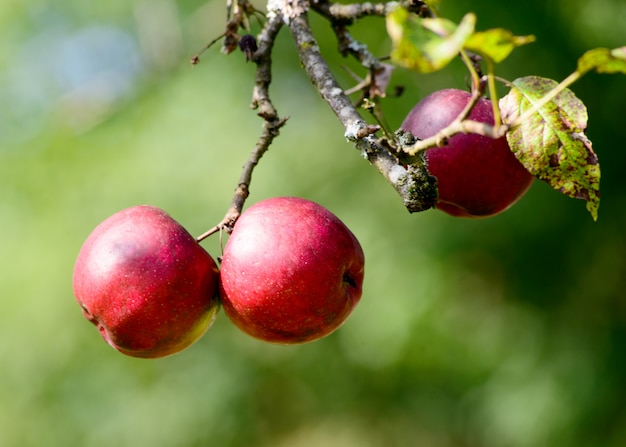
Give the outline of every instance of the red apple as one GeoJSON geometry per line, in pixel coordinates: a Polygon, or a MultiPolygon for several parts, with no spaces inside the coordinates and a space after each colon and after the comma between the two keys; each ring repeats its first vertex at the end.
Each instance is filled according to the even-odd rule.
{"type": "Polygon", "coordinates": [[[253,205],[240,216],[224,249],[221,268],[221,300],[226,313],[241,330],[252,336],[265,341],[286,344],[309,342],[330,334],[344,322],[361,298],[364,270],[364,255],[358,240],[340,219],[319,204],[301,198],[281,197],[264,200],[253,205]]]}
{"type": "Polygon", "coordinates": [[[218,269],[213,259],[184,228],[164,211],[153,206],[135,206],[116,213],[97,226],[84,243],[76,260],[73,277],[74,292],[86,318],[96,325],[105,341],[122,353],[134,357],[153,358],[166,356],[180,351],[191,345],[205,333],[212,323],[219,307],[217,293],[218,269]]]}
{"type": "MultiPolygon", "coordinates": [[[[495,139],[475,134],[458,134],[450,138],[447,145],[426,150],[425,156],[430,174],[436,177],[438,182],[438,197],[437,208],[453,216],[466,217],[485,217],[497,214],[505,210],[515,203],[529,189],[534,177],[527,171],[510,150],[505,137],[495,139]]],[[[417,104],[408,114],[401,127],[421,139],[433,136],[452,122],[462,111],[469,101],[471,96],[468,92],[455,89],[447,89],[432,93],[417,104]]],[[[489,100],[481,98],[469,115],[469,119],[489,124],[494,124],[492,105],[489,100]]]]}

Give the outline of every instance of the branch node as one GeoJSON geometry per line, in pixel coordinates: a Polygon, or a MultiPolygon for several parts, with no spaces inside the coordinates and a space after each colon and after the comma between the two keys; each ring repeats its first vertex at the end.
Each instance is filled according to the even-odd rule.
{"type": "Polygon", "coordinates": [[[382,126],[378,125],[372,125],[368,124],[357,131],[356,136],[356,138],[361,139],[374,134],[380,130],[382,126]]]}

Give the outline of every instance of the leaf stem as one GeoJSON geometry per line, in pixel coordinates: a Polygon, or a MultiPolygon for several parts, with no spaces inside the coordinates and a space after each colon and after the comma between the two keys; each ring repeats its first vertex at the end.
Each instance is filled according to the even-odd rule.
{"type": "Polygon", "coordinates": [[[500,111],[498,103],[498,96],[496,87],[495,68],[495,64],[491,58],[485,58],[488,68],[487,79],[489,95],[491,101],[494,119],[494,127],[498,128],[502,124],[502,120],[500,111]]]}
{"type": "Polygon", "coordinates": [[[522,114],[515,120],[508,125],[512,128],[518,126],[523,122],[539,111],[542,107],[555,98],[563,91],[583,76],[579,71],[575,71],[562,81],[544,96],[529,109],[522,114]]]}
{"type": "Polygon", "coordinates": [[[468,69],[472,78],[472,90],[478,88],[480,84],[480,78],[473,63],[465,50],[461,50],[460,53],[462,59],[464,63],[468,69]]]}

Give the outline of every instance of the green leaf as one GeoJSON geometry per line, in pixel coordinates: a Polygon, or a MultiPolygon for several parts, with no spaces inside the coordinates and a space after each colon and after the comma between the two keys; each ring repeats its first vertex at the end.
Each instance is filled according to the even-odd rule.
{"type": "Polygon", "coordinates": [[[475,33],[466,41],[465,48],[470,51],[477,53],[492,60],[494,63],[499,63],[506,59],[513,50],[517,47],[533,42],[536,38],[532,35],[524,36],[516,36],[506,29],[497,28],[475,33]]]}
{"type": "MultiPolygon", "coordinates": [[[[549,102],[507,134],[509,146],[526,168],[536,177],[548,183],[555,189],[571,197],[586,200],[587,208],[595,221],[597,217],[600,197],[600,168],[597,157],[592,148],[592,144],[584,133],[587,125],[587,111],[585,106],[570,90],[565,89],[549,102]]],[[[558,85],[556,81],[534,76],[515,79],[511,90],[499,103],[504,123],[511,123],[558,85]]]]}
{"type": "Polygon", "coordinates": [[[386,22],[388,34],[390,35],[393,45],[391,53],[392,61],[407,68],[423,73],[430,73],[444,68],[462,49],[466,41],[473,34],[476,21],[475,15],[470,13],[466,15],[458,26],[449,20],[441,18],[422,18],[410,13],[405,8],[397,8],[387,16],[386,22]]]}
{"type": "Polygon", "coordinates": [[[576,72],[582,75],[592,70],[595,70],[599,73],[619,73],[626,74],[626,46],[614,49],[602,48],[593,49],[588,51],[579,58],[576,72]]]}

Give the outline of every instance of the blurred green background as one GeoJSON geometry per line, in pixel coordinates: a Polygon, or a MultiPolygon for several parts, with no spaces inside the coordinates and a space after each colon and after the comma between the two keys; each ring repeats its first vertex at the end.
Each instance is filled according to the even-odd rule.
{"type": "MultiPolygon", "coordinates": [[[[485,220],[459,220],[435,211],[408,215],[396,194],[344,139],[342,129],[301,72],[289,34],[283,30],[276,48],[272,97],[281,115],[292,117],[254,173],[249,203],[277,195],[297,195],[317,201],[335,212],[358,236],[367,256],[363,301],[342,328],[323,340],[300,346],[273,346],[240,333],[223,314],[203,339],[179,355],[152,361],[128,358],[111,349],[82,316],[71,289],[72,264],[83,240],[102,219],[125,207],[147,202],[165,209],[197,236],[218,222],[226,211],[242,167],[260,132],[261,120],[248,108],[255,70],[239,52],[227,57],[214,46],[193,69],[188,58],[223,31],[225,9],[223,1],[115,0],[107,2],[4,0],[0,12],[0,446],[273,446],[306,447],[433,446],[591,446],[620,447],[626,445],[626,208],[624,122],[626,110],[626,77],[590,74],[573,87],[590,111],[589,135],[603,167],[600,219],[594,224],[582,202],[567,198],[538,183],[507,213],[485,220]]],[[[626,4],[621,0],[534,0],[519,2],[445,0],[441,13],[457,21],[469,8],[478,14],[478,29],[501,26],[519,34],[536,34],[537,43],[518,49],[498,70],[508,79],[533,74],[561,80],[574,69],[576,58],[592,47],[626,45],[626,4]]],[[[383,101],[386,118],[395,129],[414,102],[437,88],[465,86],[463,66],[454,64],[441,73],[424,76],[396,70],[394,83],[407,87],[404,96],[383,101]]],[[[324,52],[345,88],[354,83],[341,65],[359,68],[336,55],[334,38],[323,20],[312,20],[324,52]]],[[[380,56],[390,51],[382,19],[361,19],[352,32],[380,56]]],[[[215,256],[220,252],[216,235],[202,244],[215,256]]]]}

